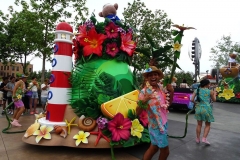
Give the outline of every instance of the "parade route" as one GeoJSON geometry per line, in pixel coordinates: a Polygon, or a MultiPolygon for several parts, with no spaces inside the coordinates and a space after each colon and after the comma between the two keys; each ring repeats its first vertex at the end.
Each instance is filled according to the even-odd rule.
{"type": "MultiPolygon", "coordinates": [[[[188,132],[186,137],[182,139],[169,138],[170,154],[168,160],[238,160],[240,156],[240,138],[239,133],[240,129],[239,120],[240,119],[239,115],[240,113],[239,104],[214,103],[214,114],[216,122],[212,123],[212,127],[208,138],[211,143],[210,147],[203,144],[195,144],[195,124],[194,113],[189,116],[188,132]]],[[[9,134],[0,133],[0,160],[25,160],[36,159],[53,160],[51,159],[62,160],[68,159],[75,160],[111,160],[111,156],[110,149],[89,149],[62,147],[47,147],[31,145],[22,142],[23,133],[9,134]]],[[[114,149],[116,160],[140,160],[148,147],[148,144],[142,144],[128,148],[122,148],[114,149]]],[[[185,122],[185,113],[180,111],[172,111],[169,115],[169,135],[182,136],[184,132],[185,122]]],[[[23,127],[15,128],[10,129],[13,131],[27,129],[27,127],[35,121],[35,117],[31,115],[25,115],[20,118],[23,125],[23,127]]],[[[5,116],[0,116],[0,129],[7,128],[7,122],[5,116]]],[[[158,154],[156,154],[152,160],[158,160],[158,154]]]]}

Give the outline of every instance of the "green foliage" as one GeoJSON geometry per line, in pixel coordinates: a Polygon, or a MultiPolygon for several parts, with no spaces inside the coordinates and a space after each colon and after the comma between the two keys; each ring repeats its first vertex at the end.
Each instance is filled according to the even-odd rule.
{"type": "Polygon", "coordinates": [[[92,67],[90,63],[86,63],[82,64],[78,63],[75,69],[72,73],[72,75],[70,79],[72,85],[72,89],[71,94],[72,97],[70,101],[72,107],[75,111],[75,113],[79,116],[83,115],[91,117],[95,119],[97,119],[101,114],[100,108],[101,104],[120,96],[123,94],[122,86],[121,85],[118,81],[116,82],[115,78],[109,74],[108,74],[104,72],[100,73],[96,73],[96,68],[92,67]]]}
{"type": "MultiPolygon", "coordinates": [[[[183,79],[186,79],[187,83],[189,86],[193,84],[193,81],[194,73],[191,72],[179,71],[175,73],[174,76],[174,77],[178,78],[177,79],[176,83],[178,87],[180,84],[181,82],[182,84],[183,79]]],[[[165,84],[166,83],[170,80],[170,73],[166,73],[164,79],[165,82],[166,80],[165,84]]]]}
{"type": "Polygon", "coordinates": [[[127,117],[131,120],[133,120],[137,118],[136,111],[131,109],[130,110],[129,108],[127,117]]]}
{"type": "MultiPolygon", "coordinates": [[[[220,66],[229,64],[228,63],[229,55],[229,53],[235,52],[239,54],[237,55],[240,55],[240,44],[236,42],[233,42],[230,35],[226,36],[222,36],[222,37],[219,42],[218,40],[216,46],[212,47],[210,52],[211,54],[209,58],[211,58],[208,60],[212,61],[215,65],[217,62],[221,65],[220,66]]],[[[239,62],[240,62],[240,56],[237,56],[236,60],[239,62]]]]}

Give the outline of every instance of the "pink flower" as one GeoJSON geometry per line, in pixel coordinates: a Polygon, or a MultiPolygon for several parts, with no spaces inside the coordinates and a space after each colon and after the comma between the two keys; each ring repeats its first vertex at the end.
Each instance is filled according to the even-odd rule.
{"type": "Polygon", "coordinates": [[[129,120],[131,119],[125,118],[124,117],[121,113],[117,113],[112,120],[108,122],[108,128],[110,132],[111,130],[112,134],[112,140],[115,141],[120,141],[121,139],[126,140],[128,140],[130,136],[130,129],[132,125],[131,121],[129,120]]]}
{"type": "Polygon", "coordinates": [[[114,42],[112,43],[108,43],[107,46],[106,52],[113,57],[119,52],[119,50],[117,45],[118,44],[114,42]]]}
{"type": "Polygon", "coordinates": [[[118,36],[118,27],[112,22],[111,22],[105,27],[105,31],[106,33],[108,38],[117,38],[118,36]]]}
{"type": "Polygon", "coordinates": [[[139,115],[139,119],[143,126],[146,127],[148,125],[148,121],[147,112],[146,110],[142,110],[142,111],[139,115]]]}

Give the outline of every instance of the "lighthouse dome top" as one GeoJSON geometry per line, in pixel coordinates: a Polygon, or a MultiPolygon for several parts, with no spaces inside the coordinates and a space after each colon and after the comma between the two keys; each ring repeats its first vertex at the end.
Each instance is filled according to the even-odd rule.
{"type": "Polygon", "coordinates": [[[57,25],[56,30],[62,30],[66,31],[73,32],[73,30],[71,26],[71,25],[66,22],[61,22],[57,25]]]}

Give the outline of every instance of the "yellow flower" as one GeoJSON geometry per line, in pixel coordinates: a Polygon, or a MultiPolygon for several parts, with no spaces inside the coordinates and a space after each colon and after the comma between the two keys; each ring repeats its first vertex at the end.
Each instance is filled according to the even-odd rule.
{"type": "Polygon", "coordinates": [[[18,96],[17,94],[17,99],[21,99],[22,97],[23,96],[19,94],[18,96]]]}
{"type": "Polygon", "coordinates": [[[179,51],[180,52],[182,46],[183,45],[178,43],[180,42],[176,41],[175,44],[171,45],[173,46],[173,50],[175,51],[179,51]]]}
{"type": "Polygon", "coordinates": [[[144,128],[140,123],[138,119],[134,119],[132,122],[131,133],[132,136],[138,136],[136,137],[141,138],[142,137],[142,133],[144,129],[144,128]]]}
{"type": "Polygon", "coordinates": [[[78,134],[74,135],[73,139],[76,139],[76,143],[75,143],[77,147],[80,143],[81,143],[81,142],[86,144],[87,142],[88,144],[88,140],[87,137],[91,134],[89,132],[79,131],[78,134]]]}
{"type": "Polygon", "coordinates": [[[235,96],[234,92],[233,94],[233,89],[225,89],[224,88],[223,93],[220,94],[219,97],[222,97],[226,99],[227,100],[228,100],[235,96]]]}
{"type": "Polygon", "coordinates": [[[51,134],[50,133],[53,129],[53,127],[44,125],[40,127],[40,130],[36,130],[33,134],[33,135],[37,135],[36,139],[36,143],[38,143],[42,138],[47,139],[51,139],[51,134]]]}
{"type": "Polygon", "coordinates": [[[217,87],[216,90],[218,92],[222,91],[221,88],[222,87],[217,87]]]}

